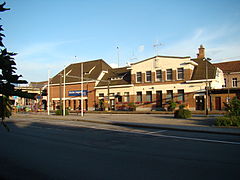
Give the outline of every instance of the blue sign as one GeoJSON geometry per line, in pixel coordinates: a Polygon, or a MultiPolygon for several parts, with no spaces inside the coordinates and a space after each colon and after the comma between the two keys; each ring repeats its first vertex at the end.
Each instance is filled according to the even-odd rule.
{"type": "MultiPolygon", "coordinates": [[[[68,91],[68,96],[81,96],[81,92],[82,92],[81,90],[76,90],[74,91],[68,91]]],[[[83,90],[83,94],[83,96],[87,96],[88,92],[87,90],[83,90]]]]}

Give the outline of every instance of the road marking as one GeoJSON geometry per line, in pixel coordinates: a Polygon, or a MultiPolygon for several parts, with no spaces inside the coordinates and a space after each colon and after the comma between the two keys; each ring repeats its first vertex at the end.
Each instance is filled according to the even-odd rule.
{"type": "MultiPolygon", "coordinates": [[[[155,134],[159,132],[164,132],[168,130],[164,130],[149,132],[145,132],[131,131],[115,129],[106,128],[102,128],[94,126],[78,125],[75,126],[68,126],[71,127],[82,127],[96,129],[100,130],[104,130],[118,132],[122,132],[135,134],[146,135],[158,137],[172,138],[175,139],[189,140],[196,141],[207,142],[214,143],[229,144],[236,145],[240,145],[240,142],[235,142],[219,140],[209,139],[196,138],[188,137],[177,136],[169,135],[155,134]]],[[[68,131],[73,131],[71,130],[70,130],[62,128],[54,128],[44,127],[32,125],[30,125],[30,127],[41,128],[50,129],[54,129],[68,131]]],[[[54,125],[56,125],[55,123],[54,125]]]]}
{"type": "Polygon", "coordinates": [[[158,131],[154,131],[145,133],[146,134],[153,134],[160,133],[168,131],[169,130],[162,130],[158,131]]]}

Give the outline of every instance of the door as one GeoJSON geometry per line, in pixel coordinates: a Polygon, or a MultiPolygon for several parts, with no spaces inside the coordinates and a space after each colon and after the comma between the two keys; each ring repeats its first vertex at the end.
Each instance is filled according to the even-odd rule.
{"type": "Polygon", "coordinates": [[[215,97],[215,109],[217,110],[221,110],[221,97],[215,97]]]}
{"type": "Polygon", "coordinates": [[[204,109],[205,105],[204,96],[196,96],[196,110],[204,110],[205,108],[204,109]]]}
{"type": "Polygon", "coordinates": [[[162,91],[156,91],[156,106],[157,108],[162,107],[162,91]]]}

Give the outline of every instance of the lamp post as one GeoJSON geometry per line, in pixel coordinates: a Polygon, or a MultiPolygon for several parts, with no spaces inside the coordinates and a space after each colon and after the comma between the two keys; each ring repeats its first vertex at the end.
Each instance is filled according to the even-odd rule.
{"type": "Polygon", "coordinates": [[[205,115],[208,116],[208,96],[209,92],[208,91],[209,86],[208,83],[209,85],[208,80],[208,61],[212,60],[209,58],[205,58],[203,59],[205,62],[206,76],[206,88],[205,86],[206,92],[206,96],[205,111],[205,115]]]}
{"type": "Polygon", "coordinates": [[[48,115],[50,115],[50,71],[48,71],[48,88],[47,101],[48,109],[47,107],[48,111],[48,115]]]}
{"type": "Polygon", "coordinates": [[[83,61],[81,64],[81,115],[83,118],[83,61]]]}

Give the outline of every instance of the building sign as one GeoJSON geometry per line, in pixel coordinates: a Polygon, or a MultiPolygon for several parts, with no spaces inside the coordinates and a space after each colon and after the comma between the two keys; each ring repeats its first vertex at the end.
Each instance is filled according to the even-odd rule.
{"type": "MultiPolygon", "coordinates": [[[[75,91],[68,91],[68,96],[81,96],[81,92],[82,92],[81,90],[77,90],[75,91]]],[[[87,96],[88,91],[87,90],[83,90],[83,95],[83,96],[87,96]]]]}

